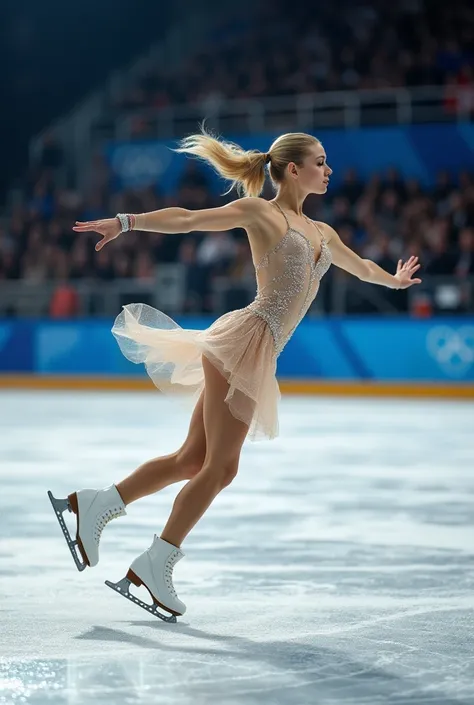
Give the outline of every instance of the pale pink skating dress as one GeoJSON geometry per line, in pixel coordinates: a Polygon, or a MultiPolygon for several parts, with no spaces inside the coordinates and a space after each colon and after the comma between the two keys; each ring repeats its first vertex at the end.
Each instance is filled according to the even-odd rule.
{"type": "Polygon", "coordinates": [[[183,396],[193,404],[197,401],[204,387],[202,355],[206,356],[224,376],[229,384],[226,401],[232,414],[249,426],[248,437],[252,440],[273,439],[279,434],[278,411],[280,392],[276,376],[277,358],[281,352],[317,294],[322,276],[326,273],[332,262],[331,253],[322,233],[318,227],[322,240],[321,253],[317,261],[314,248],[306,236],[291,227],[283,210],[288,230],[277,245],[267,252],[256,266],[257,292],[255,300],[245,308],[226,313],[205,330],[184,329],[164,313],[144,304],[128,304],[117,318],[112,330],[124,355],[134,363],[144,363],[149,376],[162,392],[183,396]]]}

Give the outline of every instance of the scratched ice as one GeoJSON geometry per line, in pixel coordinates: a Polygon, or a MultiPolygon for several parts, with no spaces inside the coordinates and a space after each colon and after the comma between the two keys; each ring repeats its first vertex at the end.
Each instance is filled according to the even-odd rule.
{"type": "Polygon", "coordinates": [[[104,579],[120,580],[134,556],[148,546],[168,515],[178,485],[128,507],[128,516],[109,525],[103,534],[99,567],[77,573],[45,493],[50,488],[58,498],[79,487],[109,485],[147,458],[177,449],[186,432],[189,419],[179,407],[156,394],[1,393],[0,401],[0,704],[58,704],[285,705],[435,704],[448,705],[474,703],[474,407],[467,403],[282,397],[281,434],[277,441],[245,445],[238,479],[220,495],[184,545],[187,556],[175,569],[175,584],[189,611],[174,625],[162,623],[104,586],[104,579]]]}

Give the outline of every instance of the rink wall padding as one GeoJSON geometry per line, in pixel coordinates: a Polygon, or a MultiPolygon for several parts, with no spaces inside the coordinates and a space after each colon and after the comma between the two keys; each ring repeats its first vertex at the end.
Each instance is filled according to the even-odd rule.
{"type": "MultiPolygon", "coordinates": [[[[359,394],[395,396],[430,396],[474,399],[474,318],[439,318],[428,320],[401,318],[329,318],[303,320],[278,360],[278,376],[282,393],[359,394]]],[[[17,321],[0,319],[0,388],[27,388],[127,390],[152,389],[142,365],[134,365],[123,357],[110,331],[112,320],[54,321],[17,321]]],[[[201,329],[208,327],[213,319],[209,317],[176,317],[177,322],[183,327],[201,329]]]]}
{"type": "MultiPolygon", "coordinates": [[[[338,381],[292,380],[279,377],[280,391],[284,394],[333,396],[352,396],[449,399],[467,400],[474,401],[474,384],[404,383],[387,383],[375,381],[367,382],[338,381]]],[[[104,377],[49,375],[18,375],[6,374],[0,376],[0,389],[32,390],[51,390],[95,392],[140,391],[157,391],[150,380],[134,377],[104,377]]]]}

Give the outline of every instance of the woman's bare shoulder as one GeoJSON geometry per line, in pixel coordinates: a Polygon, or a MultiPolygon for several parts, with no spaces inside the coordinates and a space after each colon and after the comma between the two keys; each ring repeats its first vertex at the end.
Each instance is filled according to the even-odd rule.
{"type": "Polygon", "coordinates": [[[239,201],[240,206],[244,211],[257,217],[261,215],[265,216],[273,212],[274,210],[270,203],[265,199],[261,197],[241,197],[239,201]]]}
{"type": "Polygon", "coordinates": [[[242,197],[228,204],[234,212],[239,214],[242,226],[246,230],[249,237],[255,234],[259,237],[266,236],[266,231],[270,231],[275,222],[275,208],[271,206],[270,202],[263,198],[259,197],[242,197]]]}
{"type": "Polygon", "coordinates": [[[315,225],[321,230],[325,238],[328,243],[333,239],[338,237],[337,233],[332,226],[322,221],[314,221],[315,225]]]}

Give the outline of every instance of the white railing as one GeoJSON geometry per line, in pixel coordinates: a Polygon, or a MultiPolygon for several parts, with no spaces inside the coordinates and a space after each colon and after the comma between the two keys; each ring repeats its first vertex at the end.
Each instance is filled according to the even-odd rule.
{"type": "MultiPolygon", "coordinates": [[[[387,315],[397,315],[407,310],[412,311],[418,310],[474,314],[474,276],[463,279],[451,276],[423,275],[423,285],[412,287],[405,292],[397,292],[386,288],[366,284],[334,268],[323,280],[320,291],[309,312],[308,316],[319,316],[327,313],[344,314],[369,312],[387,315]]],[[[158,265],[154,276],[151,280],[119,279],[109,282],[82,280],[73,281],[69,284],[77,293],[79,300],[78,317],[83,318],[104,316],[111,317],[116,316],[124,304],[138,302],[147,303],[171,315],[183,313],[186,299],[186,267],[180,264],[158,265]]],[[[0,282],[0,317],[48,317],[52,298],[59,283],[51,282],[35,283],[21,280],[0,282]]],[[[214,281],[212,294],[213,314],[220,315],[228,310],[244,307],[255,297],[256,289],[254,281],[242,281],[236,285],[225,277],[220,277],[214,281]]],[[[201,302],[196,301],[192,312],[201,313],[201,302]]]]}
{"type": "Polygon", "coordinates": [[[147,134],[152,138],[173,138],[195,130],[198,123],[206,118],[211,126],[221,132],[259,133],[286,130],[307,130],[326,127],[354,128],[363,125],[404,124],[430,122],[465,121],[474,113],[474,92],[460,87],[427,86],[410,89],[402,88],[350,91],[338,91],[287,96],[231,100],[211,99],[192,104],[162,108],[145,108],[117,114],[113,124],[112,139],[127,140],[133,138],[133,126],[138,118],[148,126],[147,134]]]}
{"type": "MultiPolygon", "coordinates": [[[[146,280],[129,278],[106,281],[83,279],[73,280],[67,284],[77,293],[79,301],[78,317],[111,316],[117,313],[125,303],[142,302],[172,312],[178,313],[183,309],[185,292],[185,267],[179,264],[168,264],[157,267],[154,277],[146,280]]],[[[13,280],[0,282],[0,318],[4,316],[33,317],[48,317],[52,298],[61,283],[52,281],[36,282],[24,280],[13,280]]]]}

